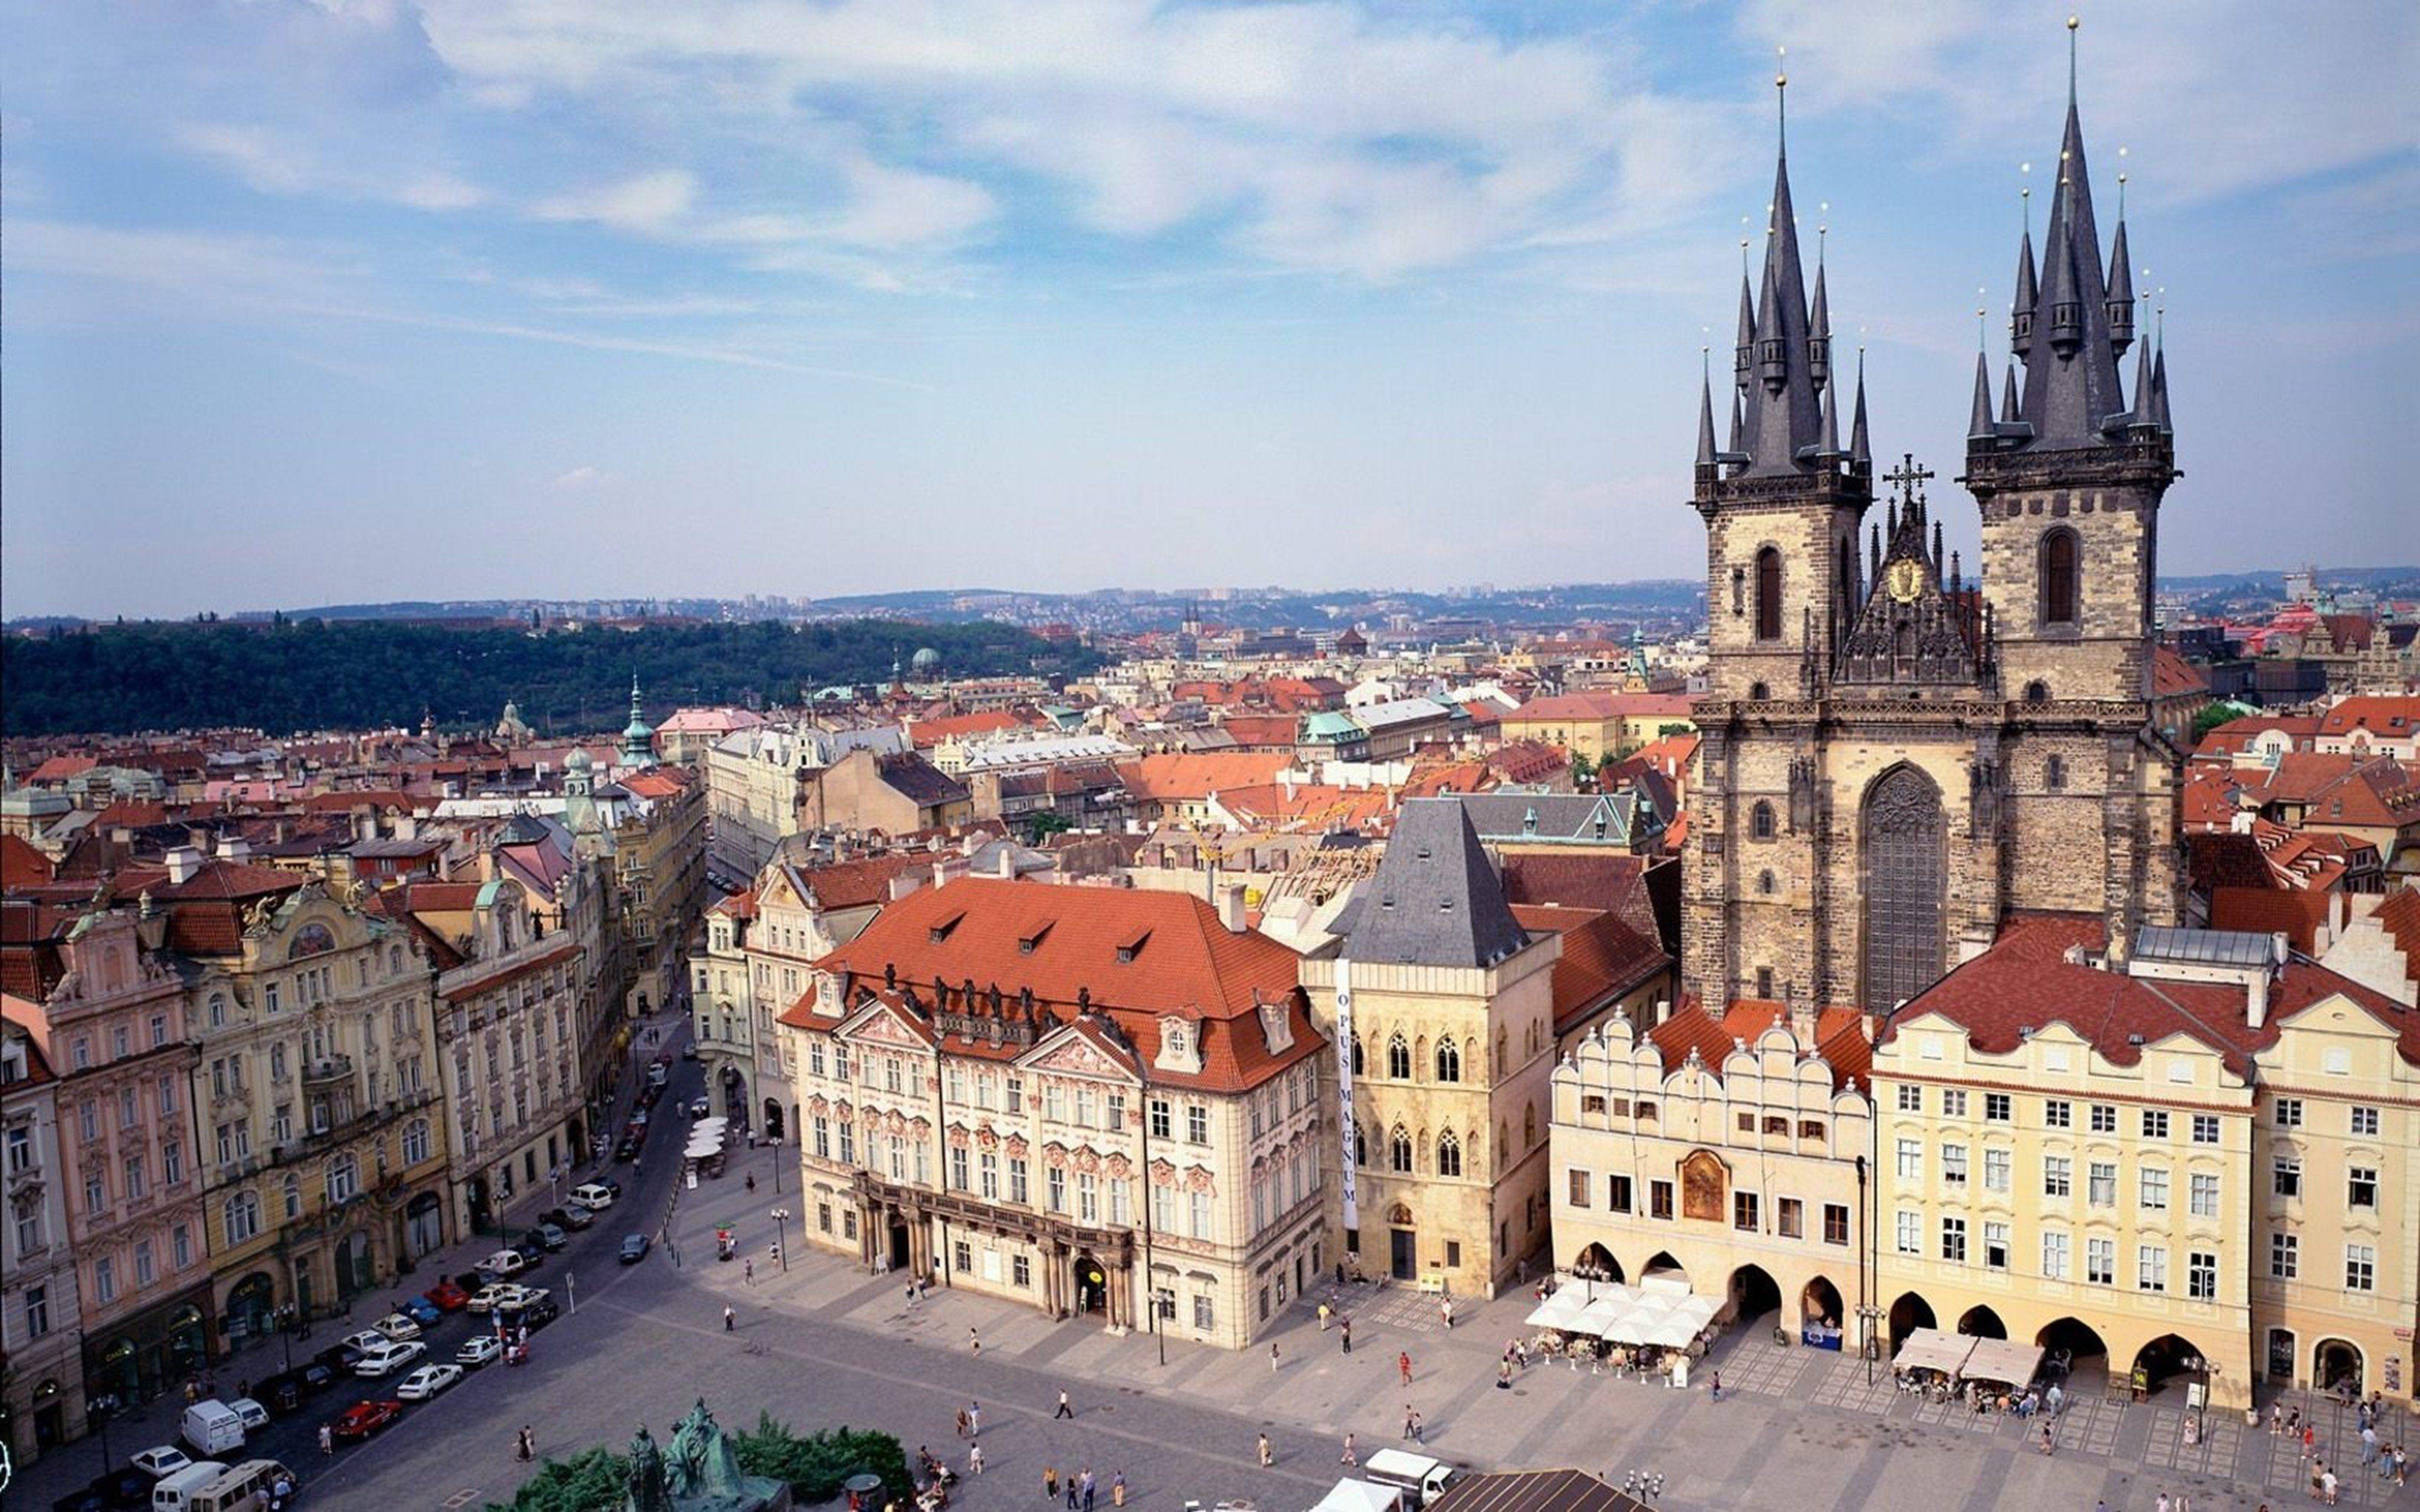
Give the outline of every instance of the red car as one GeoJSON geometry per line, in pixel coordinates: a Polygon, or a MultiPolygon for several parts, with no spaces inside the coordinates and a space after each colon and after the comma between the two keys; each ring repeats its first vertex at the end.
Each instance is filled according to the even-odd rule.
{"type": "Polygon", "coordinates": [[[424,1293],[425,1300],[443,1312],[449,1313],[458,1311],[466,1305],[469,1294],[451,1281],[442,1281],[424,1293]]]}
{"type": "Polygon", "coordinates": [[[404,1409],[400,1400],[373,1400],[361,1401],[347,1410],[331,1426],[332,1435],[338,1440],[358,1440],[365,1438],[393,1423],[402,1415],[404,1409]]]}

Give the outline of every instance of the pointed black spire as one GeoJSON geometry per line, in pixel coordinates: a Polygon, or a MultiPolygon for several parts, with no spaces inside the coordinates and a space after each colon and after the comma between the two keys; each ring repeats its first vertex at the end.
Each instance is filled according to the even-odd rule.
{"type": "Polygon", "coordinates": [[[2152,424],[2152,401],[2155,386],[2153,379],[2154,366],[2154,343],[2143,342],[2137,351],[2137,363],[2133,391],[2133,403],[2130,413],[2133,424],[2139,425],[2152,424]]]}
{"type": "Polygon", "coordinates": [[[2035,271],[2035,259],[2028,226],[2022,238],[2016,290],[2010,319],[2010,348],[2019,359],[2030,362],[2033,343],[2033,327],[2040,292],[2035,271]]]}
{"type": "MultiPolygon", "coordinates": [[[[2134,339],[2134,313],[2126,226],[2122,210],[2114,236],[2104,302],[2109,327],[2113,355],[2121,355],[2134,339]]],[[[2121,198],[2124,176],[2120,174],[2121,198]]]]}
{"type": "MultiPolygon", "coordinates": [[[[1807,301],[1788,173],[1785,138],[1779,144],[1764,264],[1752,332],[1755,345],[1752,371],[1755,381],[1745,385],[1746,427],[1743,444],[1751,475],[1770,476],[1799,471],[1802,455],[1817,447],[1820,417],[1809,341],[1807,301]]],[[[1776,77],[1776,90],[1787,91],[1785,75],[1776,77]]]]}
{"type": "Polygon", "coordinates": [[[1809,324],[1808,352],[1810,377],[1817,388],[1828,390],[1830,333],[1825,271],[1820,245],[1822,236],[1819,231],[1819,264],[1809,324]]]}
{"type": "Polygon", "coordinates": [[[1986,355],[1978,351],[1973,402],[1970,416],[1969,440],[1989,440],[1993,435],[1993,414],[1986,355]]]}
{"type": "Polygon", "coordinates": [[[1729,451],[1745,454],[1745,424],[1742,394],[1735,390],[1732,401],[1729,451]]]}
{"type": "Polygon", "coordinates": [[[1878,522],[1869,525],[1869,572],[1867,579],[1869,583],[1880,582],[1883,562],[1882,527],[1878,522]]]}
{"type": "Polygon", "coordinates": [[[1936,518],[1931,521],[1931,564],[1937,579],[1944,558],[1944,534],[1942,523],[1936,518]]]}
{"type": "Polygon", "coordinates": [[[2172,432],[2169,406],[2169,393],[2165,373],[2164,341],[2155,354],[2151,377],[2151,396],[2150,418],[2164,434],[2172,432]]]}
{"type": "Polygon", "coordinates": [[[1819,393],[1820,418],[1817,445],[1819,457],[1836,457],[1841,455],[1836,405],[1837,386],[1825,385],[1819,393]]]}
{"type": "Polygon", "coordinates": [[[1701,374],[1701,403],[1696,464],[1701,468],[1712,468],[1716,463],[1716,453],[1714,418],[1711,401],[1711,378],[1709,372],[1701,374]]]}
{"type": "Polygon", "coordinates": [[[1737,340],[1735,354],[1735,385],[1744,393],[1750,380],[1750,372],[1755,336],[1755,316],[1753,296],[1745,264],[1745,242],[1743,242],[1743,265],[1737,340]]]}
{"type": "MultiPolygon", "coordinates": [[[[2029,344],[2016,347],[2028,365],[2020,411],[2034,429],[2029,450],[2061,450],[2102,444],[2104,424],[2125,412],[2111,320],[2074,85],[2073,39],[2071,36],[2071,90],[2042,255],[2040,282],[2033,304],[2029,344]]],[[[2012,337],[2025,325],[2013,320],[2012,337]]]]}
{"type": "Polygon", "coordinates": [[[2011,362],[2008,367],[2004,387],[2000,418],[2002,422],[2013,424],[2021,419],[2015,363],[2011,362]]]}
{"type": "Polygon", "coordinates": [[[1853,461],[1862,468],[1870,466],[1866,394],[1863,369],[1864,353],[1862,347],[1859,351],[1856,388],[1850,445],[1850,455],[1853,461]]]}

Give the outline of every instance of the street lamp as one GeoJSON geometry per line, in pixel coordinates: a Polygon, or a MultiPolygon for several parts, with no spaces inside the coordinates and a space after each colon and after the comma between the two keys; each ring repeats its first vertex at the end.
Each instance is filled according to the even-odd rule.
{"type": "Polygon", "coordinates": [[[772,1209],[769,1215],[777,1223],[777,1238],[776,1252],[782,1270],[786,1273],[787,1260],[785,1235],[785,1227],[792,1214],[786,1207],[777,1207],[772,1209]]]}
{"type": "Polygon", "coordinates": [[[1870,1303],[1857,1307],[1856,1314],[1863,1325],[1861,1335],[1861,1350],[1866,1359],[1867,1384],[1870,1387],[1874,1382],[1874,1362],[1878,1350],[1876,1341],[1876,1326],[1882,1316],[1881,1310],[1870,1303]]]}

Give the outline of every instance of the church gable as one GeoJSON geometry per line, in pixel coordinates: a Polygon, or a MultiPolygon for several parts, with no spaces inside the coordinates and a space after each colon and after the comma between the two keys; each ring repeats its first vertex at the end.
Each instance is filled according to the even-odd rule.
{"type": "Polygon", "coordinates": [[[1080,1026],[1070,1025],[1049,1037],[1017,1062],[1024,1069],[1075,1075],[1131,1080],[1131,1072],[1122,1057],[1114,1057],[1098,1044],[1080,1026]]]}
{"type": "Polygon", "coordinates": [[[1990,609],[1953,565],[1945,579],[1940,524],[1933,519],[1930,544],[1925,537],[1930,507],[1919,484],[1933,475],[1908,457],[1885,477],[1900,490],[1889,503],[1887,534],[1879,524],[1874,529],[1869,589],[1866,600],[1836,650],[1833,677],[1840,685],[1884,684],[1991,690],[1996,684],[1990,609]]]}

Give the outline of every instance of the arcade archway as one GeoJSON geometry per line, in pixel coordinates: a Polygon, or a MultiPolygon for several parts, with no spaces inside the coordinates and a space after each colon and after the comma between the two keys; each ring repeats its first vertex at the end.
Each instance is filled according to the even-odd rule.
{"type": "Polygon", "coordinates": [[[2156,1394],[2172,1380],[2195,1375],[2203,1369],[2201,1350],[2190,1341],[2180,1335],[2163,1335],[2144,1345],[2133,1360],[2131,1385],[2145,1395],[2156,1394]]]}
{"type": "Polygon", "coordinates": [[[1801,1323],[1813,1323],[1833,1328],[1840,1327],[1845,1312],[1842,1297],[1836,1286],[1825,1277],[1819,1275],[1808,1281],[1801,1292],[1801,1323]]]}
{"type": "Polygon", "coordinates": [[[1736,1323],[1744,1325],[1756,1323],[1779,1310],[1782,1296],[1773,1277],[1760,1266],[1751,1264],[1735,1269],[1728,1281],[1727,1293],[1736,1323]]]}
{"type": "Polygon", "coordinates": [[[2315,1349],[2312,1382],[2315,1388],[2323,1391],[2341,1390],[2349,1385],[2357,1395],[2365,1386],[2364,1357],[2360,1349],[2347,1341],[2334,1338],[2320,1341],[2315,1349]]]}
{"type": "Polygon", "coordinates": [[[2005,1324],[1993,1309],[1987,1305],[1978,1305],[1967,1310],[1960,1319],[1957,1331],[1961,1335],[1983,1338],[2006,1340],[2009,1335],[2005,1324]]]}
{"type": "Polygon", "coordinates": [[[1625,1273],[1611,1252],[1602,1243],[1592,1242],[1580,1252],[1573,1263],[1572,1275],[1577,1279],[1621,1283],[1625,1280],[1625,1273]]]}
{"type": "Polygon", "coordinates": [[[1913,1291],[1900,1295],[1891,1305],[1887,1317],[1891,1350],[1894,1355],[1917,1328],[1937,1328],[1936,1317],[1930,1304],[1913,1291]]]}

